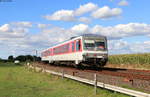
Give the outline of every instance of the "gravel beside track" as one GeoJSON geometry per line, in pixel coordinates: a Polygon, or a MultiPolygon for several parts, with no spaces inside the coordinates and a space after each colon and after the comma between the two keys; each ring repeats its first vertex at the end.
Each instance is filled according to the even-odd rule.
{"type": "Polygon", "coordinates": [[[96,72],[97,76],[97,81],[102,82],[108,84],[114,85],[122,87],[130,88],[138,90],[145,92],[150,93],[150,70],[142,70],[126,69],[110,68],[102,68],[98,70],[99,69],[94,70],[89,68],[82,69],[72,68],[74,67],[58,66],[52,65],[40,63],[35,63],[31,65],[37,65],[35,66],[41,67],[46,69],[51,70],[58,72],[60,72],[64,71],[65,74],[67,74],[80,77],[83,78],[94,80],[94,75],[96,72]]]}

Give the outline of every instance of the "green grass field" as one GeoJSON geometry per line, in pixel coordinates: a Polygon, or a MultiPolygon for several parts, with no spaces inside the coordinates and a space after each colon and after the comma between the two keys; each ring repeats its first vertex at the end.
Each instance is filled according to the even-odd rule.
{"type": "Polygon", "coordinates": [[[115,66],[122,67],[127,67],[131,68],[129,67],[133,68],[146,69],[150,69],[150,53],[146,53],[144,54],[129,54],[115,55],[110,55],[109,58],[109,64],[114,64],[114,68],[115,66]]]}
{"type": "Polygon", "coordinates": [[[94,90],[93,86],[88,85],[71,80],[67,79],[62,79],[62,78],[57,76],[40,73],[36,73],[32,71],[27,70],[24,66],[18,66],[11,63],[0,63],[0,97],[128,97],[128,96],[118,93],[111,92],[103,89],[98,89],[98,91],[97,95],[94,95],[94,90]]]}

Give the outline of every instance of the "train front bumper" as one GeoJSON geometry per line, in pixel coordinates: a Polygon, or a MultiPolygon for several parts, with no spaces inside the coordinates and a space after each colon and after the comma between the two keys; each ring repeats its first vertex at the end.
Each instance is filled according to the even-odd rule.
{"type": "Polygon", "coordinates": [[[108,56],[108,54],[104,54],[94,53],[86,53],[82,55],[84,56],[82,57],[87,58],[107,58],[108,56]]]}

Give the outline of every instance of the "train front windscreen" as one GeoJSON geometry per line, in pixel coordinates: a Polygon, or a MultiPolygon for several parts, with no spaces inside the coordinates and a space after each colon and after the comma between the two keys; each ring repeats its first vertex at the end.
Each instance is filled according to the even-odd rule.
{"type": "Polygon", "coordinates": [[[84,42],[84,49],[87,50],[97,51],[106,50],[107,46],[106,48],[106,39],[100,39],[92,38],[94,39],[88,38],[83,40],[84,42]]]}

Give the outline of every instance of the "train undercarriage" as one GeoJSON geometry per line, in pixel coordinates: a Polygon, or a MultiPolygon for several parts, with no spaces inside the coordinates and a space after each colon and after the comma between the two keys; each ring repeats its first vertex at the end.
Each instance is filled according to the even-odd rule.
{"type": "MultiPolygon", "coordinates": [[[[79,62],[77,65],[75,61],[54,61],[49,64],[54,65],[59,65],[62,66],[60,65],[67,66],[72,66],[77,68],[88,67],[104,67],[106,64],[108,60],[108,58],[87,58],[86,60],[82,61],[77,61],[79,62]]],[[[48,60],[47,63],[49,63],[48,60]]]]}

